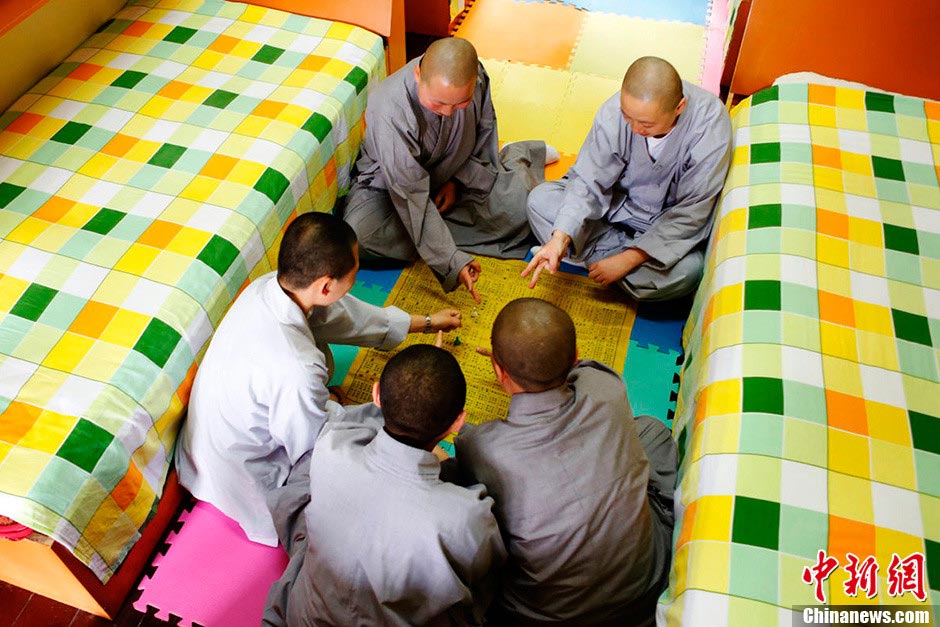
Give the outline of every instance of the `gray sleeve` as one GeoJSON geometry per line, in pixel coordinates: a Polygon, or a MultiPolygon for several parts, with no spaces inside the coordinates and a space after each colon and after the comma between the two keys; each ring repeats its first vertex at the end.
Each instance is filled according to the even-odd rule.
{"type": "Polygon", "coordinates": [[[479,107],[477,128],[475,129],[476,139],[472,155],[453,176],[468,191],[483,195],[489,194],[497,178],[497,169],[496,165],[499,161],[499,154],[497,136],[497,121],[491,97],[489,77],[480,63],[478,73],[478,78],[473,106],[479,107]]]}
{"type": "Polygon", "coordinates": [[[326,307],[316,308],[311,312],[308,322],[318,342],[336,343],[377,348],[387,350],[395,347],[404,340],[409,330],[411,322],[410,315],[396,307],[379,307],[366,303],[348,294],[326,307]]]}
{"type": "Polygon", "coordinates": [[[507,552],[496,519],[492,512],[493,499],[487,496],[482,499],[482,505],[487,508],[486,514],[476,522],[474,531],[479,548],[466,576],[470,585],[473,604],[472,611],[474,624],[482,624],[484,616],[495,595],[499,585],[501,566],[506,562],[507,552]]]}
{"type": "Polygon", "coordinates": [[[709,235],[713,211],[725,180],[730,161],[731,145],[731,126],[726,110],[719,104],[717,114],[701,122],[695,131],[702,136],[691,146],[676,187],[676,202],[656,220],[648,231],[636,237],[633,245],[649,254],[653,258],[646,263],[656,268],[669,269],[709,235]]]}
{"type": "Polygon", "coordinates": [[[626,143],[620,118],[619,93],[604,103],[596,115],[591,128],[578,154],[576,163],[568,170],[564,201],[552,228],[570,236],[575,255],[581,255],[587,235],[586,221],[601,219],[611,206],[614,186],[620,179],[629,161],[629,156],[624,149],[626,143]]]}
{"type": "Polygon", "coordinates": [[[416,128],[417,122],[405,120],[391,120],[387,114],[369,120],[377,154],[375,158],[381,165],[390,199],[419,255],[427,264],[441,283],[444,291],[451,291],[457,287],[459,271],[473,260],[470,255],[458,249],[451,233],[433,202],[430,193],[430,176],[417,160],[420,151],[418,140],[407,127],[416,128]]]}

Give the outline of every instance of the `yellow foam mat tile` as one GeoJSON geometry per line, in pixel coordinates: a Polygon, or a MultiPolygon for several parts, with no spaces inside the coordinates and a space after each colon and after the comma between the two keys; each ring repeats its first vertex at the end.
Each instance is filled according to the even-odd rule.
{"type": "MultiPolygon", "coordinates": [[[[552,69],[505,62],[505,66],[496,70],[497,78],[492,84],[493,99],[498,121],[499,139],[504,142],[534,139],[542,139],[556,147],[562,153],[577,154],[599,106],[619,89],[620,81],[593,76],[580,75],[552,69]]],[[[496,67],[491,60],[483,60],[488,72],[491,66],[496,67]]]]}
{"type": "Polygon", "coordinates": [[[629,17],[603,13],[590,13],[584,19],[579,40],[573,53],[568,69],[573,72],[589,73],[621,81],[625,72],[633,60],[643,56],[652,55],[661,57],[673,64],[683,79],[699,84],[706,41],[706,32],[704,26],[688,23],[661,21],[629,17]]]}
{"type": "MultiPolygon", "coordinates": [[[[504,72],[500,81],[492,83],[492,96],[497,117],[499,137],[501,141],[506,142],[533,139],[547,139],[546,135],[551,129],[561,112],[562,95],[566,92],[570,76],[568,72],[541,67],[506,62],[504,72]]],[[[489,60],[483,60],[488,70],[493,62],[489,60]]],[[[577,146],[573,151],[556,146],[560,151],[577,152],[577,146]]]]}
{"type": "Polygon", "coordinates": [[[562,152],[577,153],[590,129],[597,111],[608,98],[619,92],[622,80],[572,73],[568,84],[568,88],[562,99],[560,120],[553,130],[548,141],[557,147],[562,152]]]}

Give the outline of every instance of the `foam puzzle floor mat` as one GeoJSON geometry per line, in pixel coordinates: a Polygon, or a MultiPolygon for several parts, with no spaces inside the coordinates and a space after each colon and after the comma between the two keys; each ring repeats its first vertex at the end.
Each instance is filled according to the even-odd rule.
{"type": "MultiPolygon", "coordinates": [[[[386,303],[410,312],[436,311],[449,307],[461,311],[463,326],[445,335],[444,346],[458,359],[467,380],[468,390],[467,406],[468,422],[475,423],[505,417],[510,398],[496,382],[489,359],[477,353],[476,348],[490,348],[489,336],[493,321],[504,305],[519,297],[538,297],[554,303],[567,311],[574,321],[578,338],[579,355],[586,359],[595,359],[622,371],[636,310],[634,303],[624,295],[601,288],[585,277],[564,273],[542,274],[536,287],[530,290],[528,280],[518,276],[527,264],[522,261],[509,261],[478,257],[482,270],[478,288],[483,301],[476,305],[467,291],[462,289],[448,294],[443,293],[437,281],[424,263],[417,263],[404,270],[386,303]]],[[[373,382],[378,379],[387,361],[398,351],[360,350],[343,384],[350,403],[370,402],[373,382]]],[[[402,345],[434,342],[434,335],[412,334],[402,345]]]]}
{"type": "Polygon", "coordinates": [[[134,609],[184,627],[254,627],[260,624],[268,589],[282,574],[288,560],[286,553],[279,547],[270,547],[251,542],[237,524],[208,503],[197,500],[190,509],[182,512],[164,546],[153,560],[150,573],[145,575],[138,587],[141,593],[133,605],[134,609]]]}
{"type": "Polygon", "coordinates": [[[705,24],[708,12],[707,4],[701,0],[556,0],[587,11],[613,14],[659,20],[685,22],[697,24],[705,24]]]}
{"type": "MultiPolygon", "coordinates": [[[[599,105],[619,91],[623,75],[632,60],[645,55],[661,56],[671,62],[683,78],[694,83],[702,83],[709,30],[701,22],[652,20],[640,10],[640,15],[583,11],[559,2],[539,2],[512,0],[476,0],[453,34],[473,42],[490,76],[493,101],[498,116],[499,136],[503,142],[542,138],[564,154],[575,155],[586,137],[599,105]]],[[[704,9],[708,4],[700,0],[682,0],[704,9]]]]}
{"type": "Polygon", "coordinates": [[[597,76],[485,58],[481,60],[490,76],[493,101],[497,114],[499,137],[504,142],[537,139],[542,139],[563,153],[574,155],[579,151],[600,105],[619,90],[621,81],[597,76]]]}
{"type": "Polygon", "coordinates": [[[517,62],[563,70],[567,68],[571,54],[577,43],[583,18],[588,14],[573,7],[557,3],[535,2],[523,2],[515,0],[476,0],[472,8],[457,30],[457,36],[470,40],[481,57],[517,62]]]}

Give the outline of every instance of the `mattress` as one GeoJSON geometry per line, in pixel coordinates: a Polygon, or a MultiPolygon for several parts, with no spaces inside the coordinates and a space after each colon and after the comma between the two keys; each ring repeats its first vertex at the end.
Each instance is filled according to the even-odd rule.
{"type": "Polygon", "coordinates": [[[657,615],[661,625],[793,625],[801,606],[872,603],[928,606],[940,603],[940,345],[940,102],[812,84],[784,84],[756,93],[733,110],[734,148],[732,164],[716,214],[705,273],[684,333],[685,357],[674,426],[680,452],[674,567],[657,615]]]}
{"type": "Polygon", "coordinates": [[[287,221],[298,212],[331,210],[337,194],[348,188],[350,169],[363,133],[363,114],[370,85],[385,76],[383,45],[380,37],[356,27],[238,3],[213,0],[146,0],[129,4],[0,117],[0,475],[0,513],[58,540],[106,582],[136,540],[159,498],[198,361],[214,329],[242,286],[276,266],[277,246],[287,221]]]}

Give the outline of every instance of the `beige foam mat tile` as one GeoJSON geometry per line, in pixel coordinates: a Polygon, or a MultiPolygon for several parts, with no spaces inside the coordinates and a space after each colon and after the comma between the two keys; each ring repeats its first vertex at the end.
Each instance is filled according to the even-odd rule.
{"type": "Polygon", "coordinates": [[[703,26],[695,24],[644,19],[601,13],[590,13],[584,19],[579,40],[568,67],[569,71],[593,74],[617,80],[621,80],[627,68],[636,58],[649,55],[659,56],[673,64],[683,79],[699,84],[706,42],[706,32],[703,26]]]}

